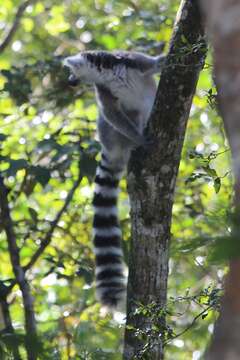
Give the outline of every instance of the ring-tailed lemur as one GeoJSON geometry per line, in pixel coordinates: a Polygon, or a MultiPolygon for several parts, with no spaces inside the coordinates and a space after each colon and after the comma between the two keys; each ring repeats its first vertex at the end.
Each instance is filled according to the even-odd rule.
{"type": "Polygon", "coordinates": [[[131,151],[134,147],[147,145],[148,141],[144,138],[143,132],[148,120],[153,104],[156,92],[156,86],[153,75],[160,72],[165,59],[164,55],[153,57],[137,52],[125,52],[121,51],[111,53],[103,51],[86,51],[65,59],[64,64],[70,68],[72,74],[69,79],[70,85],[77,85],[79,80],[83,82],[94,84],[99,112],[99,116],[97,126],[102,149],[100,162],[97,168],[95,182],[95,190],[93,199],[94,213],[93,227],[94,233],[94,251],[96,259],[96,278],[97,296],[103,304],[113,306],[120,300],[125,289],[125,279],[123,269],[121,242],[121,231],[119,225],[117,206],[118,188],[119,181],[128,162],[131,151]]]}

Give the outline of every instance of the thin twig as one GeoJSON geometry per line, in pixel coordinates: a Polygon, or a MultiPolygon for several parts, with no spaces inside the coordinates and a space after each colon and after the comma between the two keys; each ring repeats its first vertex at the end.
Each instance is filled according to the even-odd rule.
{"type": "Polygon", "coordinates": [[[13,24],[12,25],[5,35],[3,40],[0,45],[0,53],[2,53],[12,40],[17,30],[21,19],[27,7],[37,1],[35,0],[27,0],[18,7],[13,24]]]}
{"type": "Polygon", "coordinates": [[[169,343],[173,341],[175,339],[181,336],[187,332],[190,328],[192,328],[198,319],[205,314],[206,314],[206,312],[212,308],[214,307],[211,305],[210,305],[202,311],[196,316],[194,318],[190,324],[182,331],[177,334],[169,339],[165,341],[164,346],[169,343]]]}

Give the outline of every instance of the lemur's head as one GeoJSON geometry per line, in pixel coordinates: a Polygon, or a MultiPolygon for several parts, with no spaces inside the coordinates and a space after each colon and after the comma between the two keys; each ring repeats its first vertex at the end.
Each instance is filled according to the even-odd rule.
{"type": "Polygon", "coordinates": [[[69,78],[69,85],[76,86],[79,82],[90,83],[100,83],[102,84],[117,78],[123,78],[126,73],[126,69],[132,69],[140,71],[140,66],[137,60],[133,58],[133,54],[128,52],[112,52],[112,53],[105,51],[84,51],[76,55],[68,57],[64,60],[64,65],[70,68],[71,74],[69,78]]]}
{"type": "Polygon", "coordinates": [[[89,75],[89,65],[86,60],[86,58],[83,53],[79,53],[79,54],[65,58],[63,62],[63,65],[69,68],[71,73],[68,80],[70,86],[76,86],[78,85],[80,81],[87,82],[89,75]]]}
{"type": "Polygon", "coordinates": [[[108,81],[113,79],[113,77],[119,75],[119,70],[123,69],[123,67],[129,66],[126,59],[121,55],[110,53],[106,51],[84,51],[76,55],[68,57],[64,60],[64,65],[70,68],[71,74],[69,78],[69,85],[76,86],[79,82],[90,83],[104,83],[108,81]]]}

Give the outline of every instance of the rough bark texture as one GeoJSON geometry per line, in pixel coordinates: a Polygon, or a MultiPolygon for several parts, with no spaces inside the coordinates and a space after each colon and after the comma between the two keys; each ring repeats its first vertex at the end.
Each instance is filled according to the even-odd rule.
{"type": "Polygon", "coordinates": [[[140,314],[134,314],[139,303],[146,305],[154,302],[159,309],[164,309],[166,304],[168,269],[168,260],[171,218],[175,184],[179,166],[186,126],[199,73],[204,63],[206,48],[203,37],[204,33],[201,23],[199,10],[195,0],[184,0],[181,4],[175,25],[167,61],[162,73],[153,111],[151,116],[149,130],[157,140],[152,150],[147,153],[138,149],[132,157],[129,168],[128,185],[131,207],[132,231],[132,239],[129,263],[129,275],[127,305],[127,324],[125,338],[124,359],[128,360],[136,358],[156,360],[163,359],[164,325],[165,327],[164,312],[157,320],[158,332],[152,332],[153,318],[140,314]],[[137,336],[137,332],[142,332],[143,336],[137,336]]]}
{"type": "MultiPolygon", "coordinates": [[[[235,189],[236,221],[234,230],[240,239],[240,226],[239,221],[240,211],[240,20],[240,5],[239,0],[212,0],[210,1],[202,0],[209,31],[210,38],[212,42],[214,50],[214,63],[216,80],[218,91],[220,107],[227,135],[232,152],[233,166],[235,177],[235,189]]],[[[225,294],[222,303],[222,307],[220,317],[216,325],[212,344],[208,352],[206,359],[216,360],[235,360],[240,359],[240,283],[239,279],[240,273],[240,257],[238,253],[236,258],[230,261],[229,269],[229,273],[225,281],[225,294]]]]}

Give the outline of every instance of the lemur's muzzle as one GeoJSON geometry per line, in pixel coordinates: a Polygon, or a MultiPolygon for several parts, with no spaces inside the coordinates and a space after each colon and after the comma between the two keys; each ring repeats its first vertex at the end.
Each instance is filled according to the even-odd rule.
{"type": "Polygon", "coordinates": [[[68,79],[68,82],[69,86],[75,87],[76,86],[79,84],[79,79],[77,79],[77,77],[75,75],[71,74],[68,79]]]}

